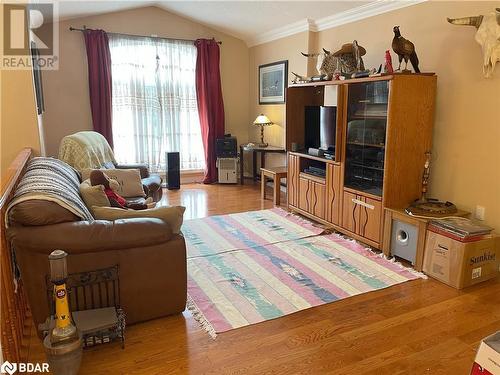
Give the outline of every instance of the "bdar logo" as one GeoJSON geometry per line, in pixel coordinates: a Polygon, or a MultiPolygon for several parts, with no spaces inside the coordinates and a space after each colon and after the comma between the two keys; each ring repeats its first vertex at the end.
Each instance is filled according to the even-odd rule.
{"type": "Polygon", "coordinates": [[[8,362],[10,361],[5,361],[0,367],[0,372],[3,373],[7,373],[11,375],[12,375],[16,372],[17,368],[17,364],[13,363],[8,362]]]}
{"type": "Polygon", "coordinates": [[[5,361],[0,367],[0,373],[13,375],[16,371],[20,373],[28,373],[49,372],[49,364],[44,362],[45,363],[22,363],[24,362],[16,363],[10,363],[9,361],[5,361]]]}

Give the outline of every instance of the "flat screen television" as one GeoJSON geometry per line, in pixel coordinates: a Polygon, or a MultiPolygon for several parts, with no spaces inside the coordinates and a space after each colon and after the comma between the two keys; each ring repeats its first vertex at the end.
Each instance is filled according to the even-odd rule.
{"type": "Polygon", "coordinates": [[[305,123],[304,146],[305,150],[312,148],[319,148],[325,151],[335,151],[336,123],[337,107],[331,106],[305,106],[305,123]]]}
{"type": "Polygon", "coordinates": [[[319,127],[320,129],[319,142],[320,146],[319,148],[325,151],[335,151],[336,125],[336,121],[337,107],[331,106],[321,106],[320,109],[320,123],[319,127]]]}
{"type": "Polygon", "coordinates": [[[320,106],[305,106],[305,121],[304,148],[306,152],[310,148],[319,148],[320,144],[320,138],[319,140],[320,130],[320,106]]]}

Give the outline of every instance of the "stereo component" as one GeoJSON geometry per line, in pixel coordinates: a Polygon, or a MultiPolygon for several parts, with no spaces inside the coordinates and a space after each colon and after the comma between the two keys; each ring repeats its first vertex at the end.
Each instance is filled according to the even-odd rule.
{"type": "Polygon", "coordinates": [[[308,154],[313,156],[322,157],[324,154],[323,150],[317,148],[313,148],[311,146],[308,150],[308,154]]]}

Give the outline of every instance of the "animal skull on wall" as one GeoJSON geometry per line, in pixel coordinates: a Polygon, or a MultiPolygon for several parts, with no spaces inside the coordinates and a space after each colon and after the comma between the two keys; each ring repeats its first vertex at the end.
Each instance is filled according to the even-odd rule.
{"type": "Polygon", "coordinates": [[[476,27],[477,31],[475,35],[475,40],[482,46],[483,54],[483,71],[486,78],[492,77],[496,62],[500,62],[500,8],[496,8],[496,12],[494,12],[484,15],[452,19],[448,18],[448,22],[455,25],[464,25],[476,27]]]}

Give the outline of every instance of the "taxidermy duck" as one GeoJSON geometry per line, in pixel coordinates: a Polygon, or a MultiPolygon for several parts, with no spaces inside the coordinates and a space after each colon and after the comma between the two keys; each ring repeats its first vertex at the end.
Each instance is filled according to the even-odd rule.
{"type": "Polygon", "coordinates": [[[416,53],[414,44],[410,41],[402,37],[398,26],[394,26],[393,30],[394,32],[394,37],[392,43],[392,48],[394,52],[398,55],[399,59],[399,66],[397,70],[400,70],[403,58],[405,62],[405,70],[407,70],[407,64],[409,59],[416,73],[420,73],[419,66],[419,61],[416,53]]]}

